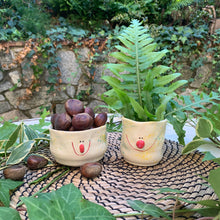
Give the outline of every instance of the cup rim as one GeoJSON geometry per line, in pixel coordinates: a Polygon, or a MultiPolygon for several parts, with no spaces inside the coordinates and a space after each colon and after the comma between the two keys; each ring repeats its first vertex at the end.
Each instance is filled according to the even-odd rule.
{"type": "Polygon", "coordinates": [[[106,127],[106,123],[105,125],[95,128],[88,129],[79,131],[70,131],[58,130],[51,128],[49,128],[49,131],[61,133],[65,133],[64,134],[66,133],[77,134],[81,133],[79,134],[85,133],[92,132],[105,129],[106,127]]]}
{"type": "Polygon", "coordinates": [[[133,121],[133,122],[142,124],[147,123],[151,124],[154,123],[167,123],[168,121],[169,120],[165,119],[158,121],[136,121],[132,119],[127,118],[123,116],[122,118],[122,122],[124,120],[129,121],[133,121]]]}

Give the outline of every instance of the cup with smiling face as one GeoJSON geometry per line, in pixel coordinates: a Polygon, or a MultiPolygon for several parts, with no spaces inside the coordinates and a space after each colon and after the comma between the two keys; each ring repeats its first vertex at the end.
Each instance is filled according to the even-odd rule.
{"type": "Polygon", "coordinates": [[[77,167],[89,162],[96,162],[100,160],[104,155],[107,149],[106,138],[106,125],[99,127],[81,131],[65,131],[50,129],[50,150],[56,161],[61,164],[71,166],[77,167]]]}
{"type": "Polygon", "coordinates": [[[166,126],[167,121],[165,120],[159,121],[139,122],[122,117],[122,138],[120,147],[121,153],[125,160],[130,163],[135,165],[144,166],[151,166],[155,165],[160,162],[163,156],[163,151],[162,147],[164,142],[166,126]]]}

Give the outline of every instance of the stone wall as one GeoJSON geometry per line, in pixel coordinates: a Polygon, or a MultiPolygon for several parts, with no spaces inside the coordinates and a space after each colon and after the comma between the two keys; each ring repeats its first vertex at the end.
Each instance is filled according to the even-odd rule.
{"type": "MultiPolygon", "coordinates": [[[[112,58],[111,58],[106,55],[100,55],[95,60],[95,65],[91,66],[90,53],[89,47],[79,48],[77,53],[75,53],[68,47],[60,49],[57,53],[60,73],[60,83],[58,88],[53,92],[48,93],[50,84],[49,81],[49,73],[45,72],[40,79],[40,83],[35,89],[34,84],[35,81],[33,69],[29,66],[29,62],[25,57],[21,63],[13,63],[18,53],[24,48],[20,46],[9,47],[7,53],[0,51],[0,116],[5,120],[19,120],[29,118],[39,117],[43,106],[48,106],[51,112],[64,112],[64,104],[67,99],[79,97],[83,99],[85,105],[93,108],[103,103],[99,95],[106,91],[105,83],[101,78],[102,74],[112,75],[110,71],[105,69],[103,65],[108,62],[113,62],[112,58]]],[[[196,80],[192,82],[187,90],[189,92],[193,89],[199,88],[203,82],[205,82],[212,73],[212,67],[210,62],[208,62],[197,70],[196,74],[191,72],[186,60],[183,64],[182,78],[187,79],[194,77],[196,80]]]]}

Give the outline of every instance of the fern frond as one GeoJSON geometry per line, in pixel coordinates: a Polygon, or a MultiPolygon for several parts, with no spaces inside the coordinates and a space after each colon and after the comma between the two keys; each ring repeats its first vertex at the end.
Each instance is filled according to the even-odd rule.
{"type": "MultiPolygon", "coordinates": [[[[168,50],[156,51],[157,45],[148,32],[148,29],[144,28],[138,20],[133,20],[128,28],[126,28],[122,34],[118,37],[122,44],[117,46],[118,51],[110,54],[119,61],[119,63],[113,64],[106,64],[106,66],[114,75],[114,77],[104,76],[103,79],[112,86],[115,101],[120,101],[122,106],[130,107],[134,113],[132,118],[130,117],[132,114],[128,112],[122,107],[121,111],[129,115],[130,119],[141,121],[152,120],[160,120],[162,117],[162,112],[164,112],[167,104],[171,98],[174,90],[186,83],[184,80],[176,82],[172,84],[171,82],[181,75],[179,73],[166,76],[163,75],[171,68],[161,65],[157,66],[156,63],[160,61],[166,54],[168,50]],[[125,98],[121,95],[125,93],[128,98],[124,99],[125,98]],[[165,100],[160,94],[167,96],[165,100]],[[157,110],[158,106],[160,110],[157,110]],[[118,100],[116,98],[117,95],[118,100]]],[[[112,105],[112,99],[108,98],[109,92],[102,95],[104,101],[110,100],[112,105]]],[[[128,115],[123,116],[128,117],[128,115]]]]}

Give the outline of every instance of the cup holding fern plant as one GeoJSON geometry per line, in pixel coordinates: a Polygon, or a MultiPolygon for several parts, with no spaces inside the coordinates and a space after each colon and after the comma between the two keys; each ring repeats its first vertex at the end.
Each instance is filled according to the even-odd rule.
{"type": "Polygon", "coordinates": [[[176,90],[188,82],[185,80],[178,80],[180,73],[166,73],[171,72],[171,68],[167,66],[158,64],[166,54],[167,50],[156,51],[158,46],[148,32],[148,30],[137,20],[133,20],[130,25],[123,32],[118,38],[122,44],[116,46],[117,51],[110,54],[119,62],[106,64],[106,67],[112,72],[114,76],[103,76],[102,79],[106,81],[112,88],[102,95],[102,99],[109,107],[122,115],[122,131],[121,152],[125,159],[130,163],[143,166],[150,166],[158,163],[162,158],[162,148],[167,120],[171,122],[175,130],[181,139],[185,133],[183,129],[184,122],[186,118],[185,114],[170,114],[166,117],[168,107],[172,108],[171,100],[177,97],[176,90]],[[143,128],[144,124],[146,124],[146,128],[143,128]]]}

